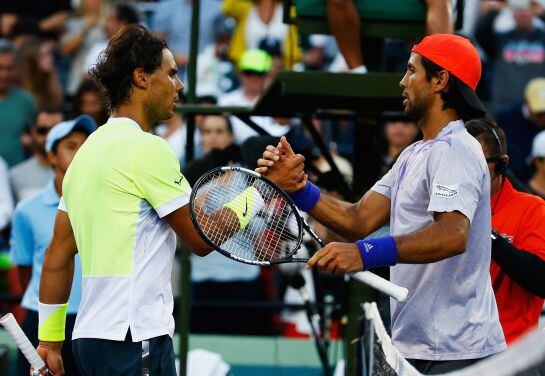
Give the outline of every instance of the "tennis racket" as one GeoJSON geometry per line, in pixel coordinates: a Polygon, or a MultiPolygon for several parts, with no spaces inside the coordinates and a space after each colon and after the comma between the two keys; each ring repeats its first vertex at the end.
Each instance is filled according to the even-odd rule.
{"type": "Polygon", "coordinates": [[[45,363],[27,337],[22,330],[11,312],[0,318],[0,323],[6,330],[23,354],[30,364],[33,370],[32,376],[39,376],[42,372],[47,370],[49,375],[53,376],[51,372],[46,367],[45,363]]]}
{"type": "MultiPolygon", "coordinates": [[[[302,217],[290,197],[272,181],[259,173],[240,167],[218,167],[204,174],[193,187],[189,202],[191,219],[198,232],[205,242],[223,255],[240,262],[264,266],[292,262],[306,263],[309,259],[293,257],[302,244],[304,232],[310,235],[320,246],[324,247],[322,240],[318,237],[302,217]]],[[[370,272],[350,273],[352,278],[388,295],[399,301],[403,301],[409,292],[406,288],[396,285],[370,272]]]]}

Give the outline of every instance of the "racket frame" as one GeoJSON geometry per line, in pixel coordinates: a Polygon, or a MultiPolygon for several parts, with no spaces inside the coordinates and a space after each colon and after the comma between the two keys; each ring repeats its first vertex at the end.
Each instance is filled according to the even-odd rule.
{"type": "Polygon", "coordinates": [[[303,229],[309,232],[320,244],[323,248],[323,243],[311,229],[301,216],[295,204],[286,192],[268,178],[256,172],[246,168],[237,166],[224,166],[215,168],[202,175],[195,184],[190,196],[189,204],[190,206],[190,216],[192,223],[203,240],[210,246],[223,255],[236,261],[248,264],[262,266],[272,265],[284,263],[301,262],[305,262],[309,259],[297,259],[292,257],[300,249],[303,239],[303,229]],[[194,205],[199,186],[203,184],[210,176],[221,171],[240,171],[248,174],[256,178],[265,182],[283,197],[291,208],[298,225],[297,241],[292,251],[282,258],[272,261],[254,261],[238,257],[222,249],[212,241],[209,238],[201,228],[196,214],[194,205]]]}

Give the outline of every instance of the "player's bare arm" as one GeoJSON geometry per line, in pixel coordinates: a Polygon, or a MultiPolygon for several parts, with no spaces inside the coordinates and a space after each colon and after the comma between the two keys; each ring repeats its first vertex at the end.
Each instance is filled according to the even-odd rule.
{"type": "MultiPolygon", "coordinates": [[[[354,204],[343,201],[322,193],[315,206],[309,211],[310,215],[328,228],[349,240],[354,241],[362,238],[379,228],[387,224],[389,220],[391,201],[386,197],[373,191],[368,191],[358,202],[354,204]]],[[[263,174],[272,180],[289,193],[297,192],[305,187],[307,180],[306,174],[304,174],[304,158],[294,153],[289,143],[282,137],[278,148],[269,145],[263,154],[263,158],[258,160],[259,168],[255,170],[263,174]]]]}
{"type": "MultiPolygon", "coordinates": [[[[436,221],[422,230],[394,238],[398,253],[396,262],[403,263],[416,264],[436,262],[463,253],[466,247],[467,237],[469,229],[469,220],[462,214],[456,211],[445,213],[435,213],[436,221]]],[[[362,260],[361,251],[356,243],[330,243],[316,253],[307,263],[308,268],[316,267],[320,270],[324,270],[334,274],[342,274],[362,270],[365,266],[362,260]]]]}
{"type": "MultiPolygon", "coordinates": [[[[182,241],[195,255],[203,257],[213,251],[213,248],[204,241],[195,228],[190,218],[189,210],[189,205],[185,205],[165,217],[171,228],[175,231],[182,241]]],[[[232,236],[236,229],[230,228],[229,224],[238,220],[234,211],[228,208],[222,208],[222,209],[208,215],[208,221],[215,223],[214,227],[225,229],[225,241],[232,236]]]]}
{"type": "MultiPolygon", "coordinates": [[[[70,294],[74,271],[74,257],[77,252],[76,243],[68,215],[65,211],[58,210],[55,222],[53,237],[45,256],[42,271],[42,277],[40,281],[40,302],[47,304],[62,304],[68,301],[70,294]]],[[[64,375],[64,370],[61,355],[62,342],[58,342],[40,341],[37,351],[44,360],[52,373],[56,375],[64,375]]]]}

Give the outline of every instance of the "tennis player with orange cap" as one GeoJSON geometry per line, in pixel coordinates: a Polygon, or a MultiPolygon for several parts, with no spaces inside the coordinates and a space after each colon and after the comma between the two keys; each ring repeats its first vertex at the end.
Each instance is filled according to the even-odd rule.
{"type": "Polygon", "coordinates": [[[414,116],[424,138],[406,148],[388,173],[379,181],[355,204],[343,202],[320,192],[318,188],[297,174],[298,169],[288,169],[286,163],[295,155],[284,138],[278,148],[269,145],[258,163],[258,171],[265,174],[291,194],[298,207],[349,241],[345,243],[331,243],[320,250],[310,259],[307,266],[335,273],[344,273],[389,266],[392,282],[408,287],[410,294],[404,302],[391,301],[393,345],[423,374],[438,374],[465,367],[506,348],[489,275],[491,241],[490,180],[488,168],[480,145],[465,129],[464,121],[483,115],[485,111],[475,92],[481,73],[481,62],[475,47],[466,39],[456,35],[436,34],[425,38],[413,48],[401,85],[406,115],[414,116]],[[389,223],[391,236],[373,239],[364,239],[368,234],[389,223]]]}

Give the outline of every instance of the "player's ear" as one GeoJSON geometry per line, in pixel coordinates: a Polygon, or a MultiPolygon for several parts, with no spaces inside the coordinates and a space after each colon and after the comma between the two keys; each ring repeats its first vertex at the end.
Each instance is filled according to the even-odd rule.
{"type": "Polygon", "coordinates": [[[147,88],[149,81],[149,75],[148,75],[141,67],[137,68],[133,71],[133,84],[137,87],[143,89],[147,88]]]}
{"type": "Polygon", "coordinates": [[[443,71],[438,72],[436,76],[437,77],[434,77],[435,88],[434,88],[436,92],[441,92],[445,91],[449,83],[450,74],[445,70],[441,70],[443,71]]]}

